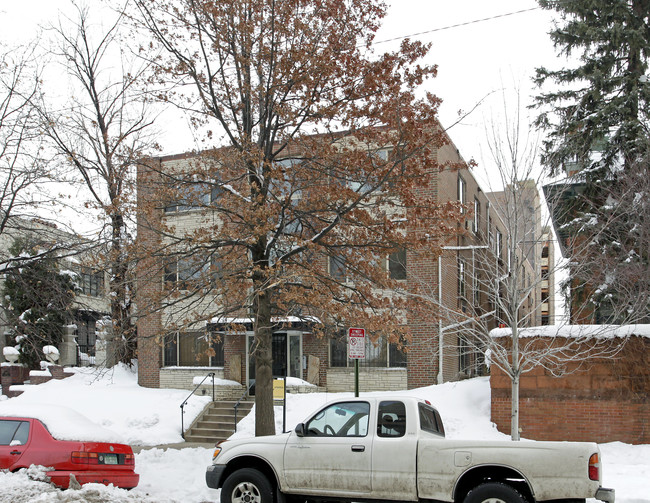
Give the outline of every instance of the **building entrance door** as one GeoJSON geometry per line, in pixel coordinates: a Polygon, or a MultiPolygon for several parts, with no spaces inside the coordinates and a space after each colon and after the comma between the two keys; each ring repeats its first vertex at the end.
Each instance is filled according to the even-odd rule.
{"type": "MultiPolygon", "coordinates": [[[[286,332],[276,332],[272,334],[272,369],[274,378],[289,377],[295,377],[302,378],[302,333],[298,331],[290,331],[286,332]]],[[[247,337],[247,373],[249,386],[255,382],[255,375],[254,336],[250,333],[247,337]]]]}

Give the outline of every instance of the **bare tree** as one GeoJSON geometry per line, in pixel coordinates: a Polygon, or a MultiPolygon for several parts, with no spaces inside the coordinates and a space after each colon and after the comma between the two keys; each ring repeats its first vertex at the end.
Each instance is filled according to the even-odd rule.
{"type": "Polygon", "coordinates": [[[40,89],[40,69],[34,57],[33,47],[27,47],[10,49],[0,46],[1,51],[0,56],[0,237],[16,227],[20,227],[28,221],[17,217],[35,216],[37,207],[46,202],[43,192],[43,185],[52,179],[41,156],[41,135],[31,101],[40,89]]]}
{"type": "MultiPolygon", "coordinates": [[[[606,329],[599,327],[584,330],[568,328],[563,317],[548,321],[552,326],[538,328],[542,321],[542,308],[553,296],[549,294],[555,287],[549,279],[556,275],[565,275],[566,263],[554,263],[542,254],[543,247],[549,246],[551,223],[538,192],[544,181],[537,166],[538,144],[520,113],[518,104],[512,112],[508,107],[504,93],[504,116],[499,126],[493,121],[487,132],[491,167],[489,184],[499,189],[488,193],[490,212],[481,216],[482,221],[470,210],[466,217],[487,230],[474,244],[462,247],[449,247],[447,253],[455,253],[459,261],[459,298],[464,300],[457,305],[445,305],[439,301],[440,295],[422,285],[419,295],[441,318],[435,357],[444,351],[458,356],[460,374],[475,375],[477,366],[484,364],[500,369],[511,381],[511,435],[513,440],[519,440],[519,388],[521,375],[541,366],[554,376],[576,371],[588,365],[591,359],[615,355],[620,349],[621,339],[615,341],[598,337],[606,329]]],[[[559,189],[552,196],[560,198],[566,195],[559,189]]],[[[594,264],[583,264],[572,266],[588,268],[594,264]]]]}
{"type": "MultiPolygon", "coordinates": [[[[160,254],[172,259],[165,270],[166,288],[157,298],[166,301],[166,319],[202,320],[225,319],[238,315],[251,316],[254,322],[256,379],[256,435],[273,434],[271,333],[275,322],[291,315],[313,321],[320,332],[365,323],[375,338],[383,335],[394,340],[406,331],[397,313],[403,300],[385,293],[392,281],[381,263],[390,253],[427,248],[435,255],[443,238],[456,233],[458,205],[438,205],[430,182],[437,171],[436,150],[447,141],[436,119],[438,99],[429,94],[418,100],[414,94],[422,81],[435,75],[435,68],[415,64],[428,50],[421,43],[406,41],[398,52],[371,56],[371,43],[386,8],[375,0],[283,2],[260,0],[214,2],[138,0],[136,17],[155,39],[164,55],[156,60],[161,81],[172,89],[164,97],[188,113],[205,137],[206,153],[183,161],[151,162],[142,186],[150,189],[142,203],[150,202],[150,212],[140,214],[141,226],[158,231],[160,254]],[[172,213],[190,207],[197,211],[190,224],[172,213]],[[180,316],[181,307],[187,308],[194,297],[192,316],[180,316]],[[211,278],[212,286],[199,278],[211,278]],[[201,274],[202,267],[213,274],[201,274]]],[[[160,265],[151,278],[160,282],[160,265]]]]}
{"type": "Polygon", "coordinates": [[[69,99],[63,103],[44,98],[37,104],[44,134],[63,165],[71,169],[71,179],[80,182],[90,195],[85,207],[99,211],[106,227],[100,232],[108,250],[100,267],[108,271],[110,278],[109,292],[114,336],[123,342],[118,358],[129,363],[135,355],[135,327],[132,321],[133,273],[129,224],[134,208],[134,185],[135,165],[153,146],[151,126],[153,121],[140,86],[147,65],[139,66],[124,51],[125,40],[121,31],[124,17],[119,11],[106,25],[92,24],[90,8],[75,5],[76,19],[64,19],[51,29],[55,46],[51,54],[67,73],[71,89],[69,99]]]}

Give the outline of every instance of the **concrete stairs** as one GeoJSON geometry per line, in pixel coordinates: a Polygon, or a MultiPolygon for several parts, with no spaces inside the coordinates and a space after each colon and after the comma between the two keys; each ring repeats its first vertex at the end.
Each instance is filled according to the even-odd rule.
{"type": "MultiPolygon", "coordinates": [[[[235,401],[218,401],[209,404],[185,433],[184,438],[186,442],[215,443],[226,439],[234,433],[234,409],[235,401]]],[[[238,409],[237,418],[238,423],[252,410],[254,403],[251,399],[251,401],[241,401],[238,409]]]]}

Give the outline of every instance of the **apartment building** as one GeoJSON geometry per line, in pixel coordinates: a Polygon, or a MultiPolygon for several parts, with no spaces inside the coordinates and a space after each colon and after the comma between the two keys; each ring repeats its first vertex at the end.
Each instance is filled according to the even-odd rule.
{"type": "MultiPolygon", "coordinates": [[[[98,266],[97,254],[99,251],[92,245],[81,240],[73,234],[60,229],[53,223],[38,219],[10,217],[0,238],[0,264],[3,264],[3,273],[0,277],[0,289],[3,288],[5,275],[17,272],[12,270],[10,250],[15,241],[19,239],[30,243],[35,249],[43,251],[47,250],[59,257],[59,268],[73,274],[80,290],[76,296],[73,310],[70,314],[70,323],[75,327],[74,332],[78,348],[79,364],[89,364],[95,354],[96,332],[96,324],[99,319],[110,315],[110,306],[107,288],[107,275],[104,269],[98,266]]],[[[11,328],[5,318],[4,309],[0,307],[0,361],[3,361],[2,348],[9,343],[11,328]]]]}
{"type": "MultiPolygon", "coordinates": [[[[412,312],[395,314],[402,317],[412,337],[404,345],[380,339],[367,345],[361,365],[360,386],[362,390],[384,390],[413,388],[478,375],[484,371],[482,349],[469,328],[479,320],[484,331],[502,324],[496,295],[500,295],[497,284],[509,266],[507,241],[508,228],[469,169],[430,170],[429,180],[422,180],[421,190],[441,202],[461,202],[465,218],[460,232],[454,232],[443,246],[441,255],[425,255],[408,250],[399,251],[375,262],[407,291],[417,291],[422,297],[422,305],[435,311],[435,319],[412,312]]],[[[156,309],[155,302],[164,294],[166,282],[177,284],[193,274],[209,274],[210,267],[195,267],[192,272],[183,272],[182,257],[170,266],[152,253],[138,264],[138,307],[151,306],[138,320],[139,383],[151,387],[190,387],[195,377],[214,372],[218,377],[238,382],[245,388],[255,380],[253,326],[256,319],[247,312],[233,312],[231,318],[201,317],[201,312],[208,313],[210,303],[219,303],[218,293],[195,301],[196,318],[177,323],[174,307],[156,309]]],[[[320,334],[315,331],[309,318],[289,314],[275,319],[272,339],[273,375],[301,378],[330,391],[353,390],[353,363],[348,357],[344,332],[320,334]]],[[[189,228],[208,228],[215,217],[191,204],[171,203],[149,212],[138,221],[138,242],[145,249],[160,249],[171,245],[174,236],[189,228]],[[155,230],[160,225],[166,230],[164,236],[155,230]]],[[[155,179],[162,173],[180,172],[201,160],[199,155],[185,154],[158,158],[140,167],[138,175],[140,204],[158,197],[155,179]]],[[[450,142],[436,151],[438,162],[457,165],[463,161],[456,147],[450,142]]],[[[346,271],[336,257],[318,257],[324,273],[342,276],[346,271]]],[[[200,197],[218,204],[219,192],[212,190],[200,197]]],[[[533,265],[525,263],[526,272],[533,277],[533,265]]],[[[528,302],[522,309],[534,310],[535,302],[528,302]]],[[[178,298],[177,305],[188,304],[188,299],[178,298]]],[[[422,222],[409,221],[409,226],[418,227],[422,222]]]]}

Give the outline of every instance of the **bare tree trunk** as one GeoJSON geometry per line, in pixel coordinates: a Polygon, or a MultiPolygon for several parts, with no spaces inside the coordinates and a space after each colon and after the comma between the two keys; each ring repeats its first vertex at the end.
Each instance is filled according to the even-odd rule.
{"type": "Polygon", "coordinates": [[[118,357],[120,361],[130,364],[132,359],[136,357],[135,352],[135,340],[131,323],[130,303],[128,283],[128,257],[124,241],[125,224],[123,213],[115,212],[111,217],[111,230],[112,234],[110,266],[110,291],[115,295],[111,295],[111,315],[115,334],[120,338],[121,342],[118,357]]]}
{"type": "Polygon", "coordinates": [[[512,324],[512,361],[511,406],[511,439],[514,441],[520,441],[519,424],[519,390],[520,376],[521,372],[519,366],[519,336],[517,323],[512,324]]]}
{"type": "Polygon", "coordinates": [[[514,441],[520,441],[519,424],[519,389],[520,377],[517,373],[512,379],[511,386],[511,439],[514,441]]]}
{"type": "Polygon", "coordinates": [[[273,402],[272,342],[271,313],[270,297],[261,287],[257,292],[257,311],[255,333],[255,374],[256,378],[255,397],[255,436],[275,435],[275,424],[273,402]]]}

